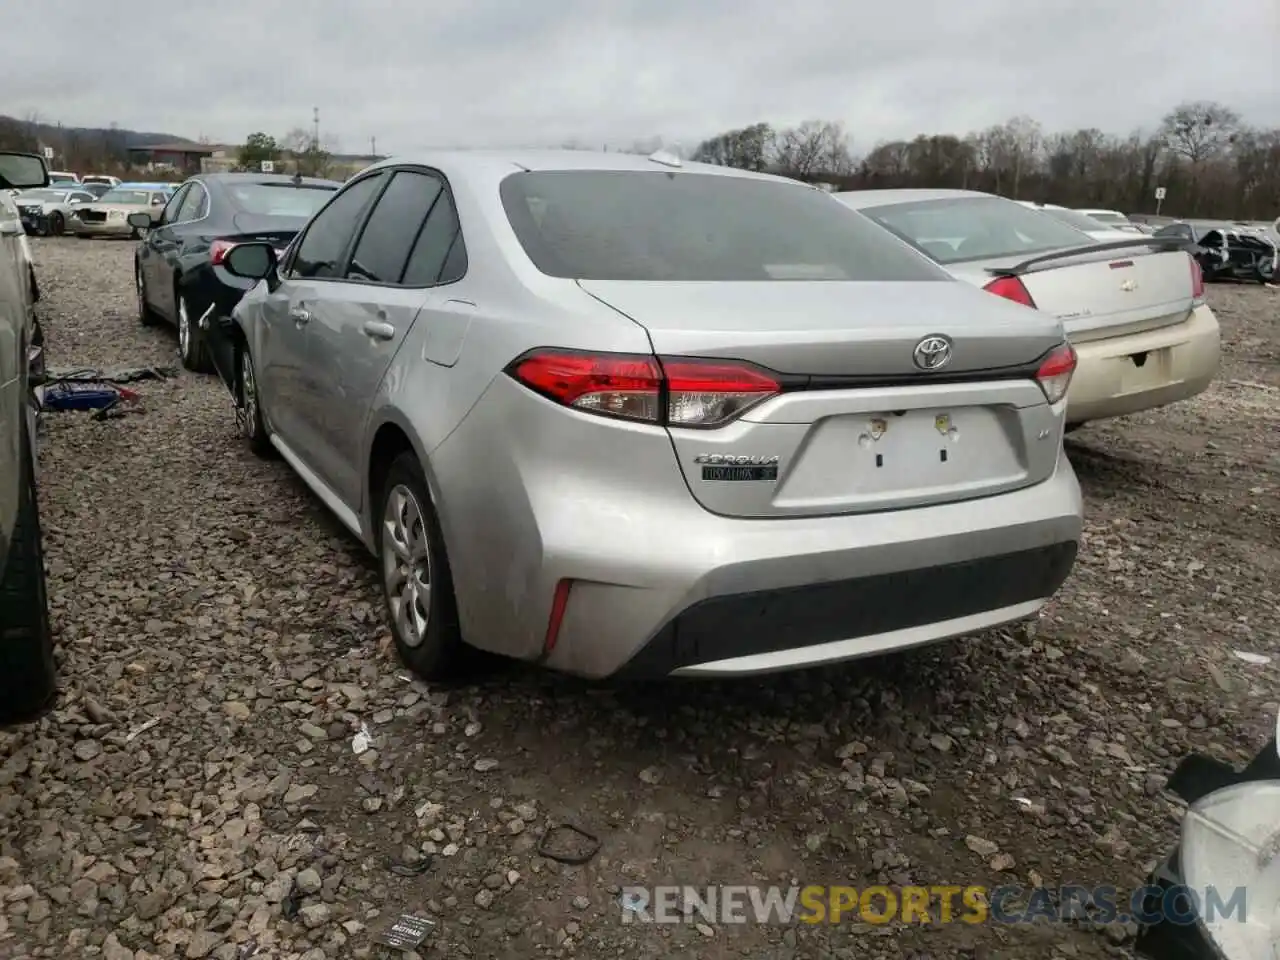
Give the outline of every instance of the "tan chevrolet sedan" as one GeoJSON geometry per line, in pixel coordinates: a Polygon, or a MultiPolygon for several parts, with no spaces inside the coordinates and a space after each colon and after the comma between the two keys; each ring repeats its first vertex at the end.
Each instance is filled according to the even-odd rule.
{"type": "Polygon", "coordinates": [[[158,187],[126,186],[113,188],[94,202],[75,206],[67,222],[67,230],[82,238],[103,237],[133,237],[137,235],[135,229],[128,222],[129,213],[146,212],[158,215],[172,195],[170,191],[158,187]]]}

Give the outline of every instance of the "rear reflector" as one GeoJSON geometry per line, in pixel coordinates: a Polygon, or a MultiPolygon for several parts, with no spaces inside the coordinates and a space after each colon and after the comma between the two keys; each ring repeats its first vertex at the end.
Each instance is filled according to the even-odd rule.
{"type": "Polygon", "coordinates": [[[544,640],[544,655],[549,654],[554,650],[566,610],[572,581],[568,579],[563,579],[558,582],[554,592],[547,630],[544,640]]]}
{"type": "Polygon", "coordinates": [[[1070,343],[1064,343],[1049,354],[1038,369],[1036,379],[1050,404],[1056,404],[1066,396],[1077,362],[1077,355],[1070,343]]]}
{"type": "Polygon", "coordinates": [[[1028,307],[1035,308],[1035,303],[1022,281],[1017,276],[1001,276],[993,280],[982,288],[988,292],[1028,307]]]}
{"type": "Polygon", "coordinates": [[[567,350],[535,350],[513,361],[506,372],[526,387],[560,404],[584,412],[653,424],[699,428],[715,427],[734,420],[751,407],[780,392],[780,384],[764,370],[741,362],[604,353],[591,354],[567,350]]]}
{"type": "Polygon", "coordinates": [[[1205,288],[1202,268],[1196,259],[1188,252],[1190,264],[1192,283],[1192,291],[1193,301],[1199,302],[1204,300],[1205,294],[1205,288]]]}

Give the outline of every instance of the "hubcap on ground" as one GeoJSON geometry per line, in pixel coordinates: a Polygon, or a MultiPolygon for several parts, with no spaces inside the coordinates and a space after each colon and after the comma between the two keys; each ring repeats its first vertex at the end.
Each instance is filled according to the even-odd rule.
{"type": "Polygon", "coordinates": [[[256,382],[251,358],[247,352],[242,355],[241,369],[243,408],[245,416],[245,431],[248,438],[253,438],[257,431],[257,422],[258,400],[256,392],[256,382]]]}
{"type": "Polygon", "coordinates": [[[177,301],[179,346],[181,353],[184,358],[188,357],[191,333],[188,312],[185,300],[180,294],[177,301]]]}
{"type": "Polygon", "coordinates": [[[393,619],[403,642],[410,647],[418,647],[423,641],[428,625],[431,597],[431,565],[426,531],[421,508],[414,493],[406,485],[397,485],[389,492],[384,513],[381,548],[385,587],[393,619]]]}

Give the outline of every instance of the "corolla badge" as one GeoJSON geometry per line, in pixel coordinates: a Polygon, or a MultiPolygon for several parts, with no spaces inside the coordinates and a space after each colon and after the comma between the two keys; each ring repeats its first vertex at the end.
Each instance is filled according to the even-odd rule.
{"type": "Polygon", "coordinates": [[[919,369],[929,371],[937,371],[948,365],[952,358],[952,342],[948,337],[941,335],[931,335],[920,340],[915,347],[913,353],[913,362],[919,369]]]}

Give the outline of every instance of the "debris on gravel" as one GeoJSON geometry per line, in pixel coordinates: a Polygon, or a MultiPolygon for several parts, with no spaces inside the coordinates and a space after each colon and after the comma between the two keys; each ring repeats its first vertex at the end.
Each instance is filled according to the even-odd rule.
{"type": "MultiPolygon", "coordinates": [[[[1208,292],[1223,327],[1223,373],[1207,395],[1166,409],[1085,427],[1067,442],[1087,500],[1087,527],[1077,570],[1036,622],[900,655],[817,671],[725,683],[592,684],[514,666],[452,689],[420,683],[394,661],[372,563],[283,464],[252,458],[237,439],[228,396],[212,376],[138,382],[142,413],[104,422],[73,412],[46,415],[39,482],[62,690],[58,709],[34,726],[0,734],[0,957],[106,959],[381,958],[396,921],[426,938],[411,956],[691,958],[695,957],[1114,956],[1132,936],[1131,926],[926,923],[727,924],[693,906],[678,925],[636,924],[626,891],[663,885],[850,886],[1136,884],[1176,836],[1178,805],[1161,792],[1164,776],[1192,748],[1240,762],[1266,737],[1280,662],[1280,330],[1276,290],[1219,285],[1208,292]],[[548,856],[565,824],[580,829],[562,863],[548,856]]],[[[35,240],[50,367],[173,365],[174,332],[135,320],[131,243],[35,240]]]]}

